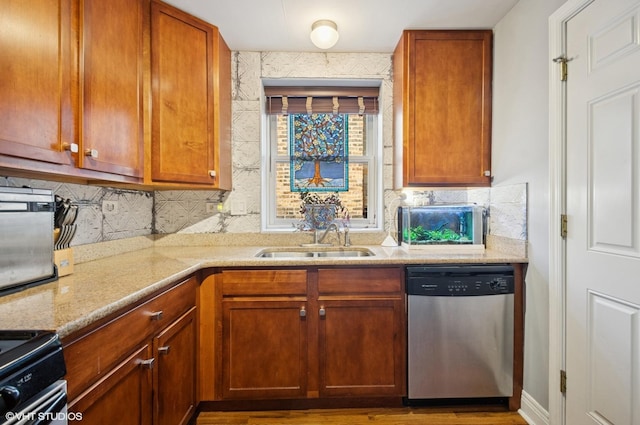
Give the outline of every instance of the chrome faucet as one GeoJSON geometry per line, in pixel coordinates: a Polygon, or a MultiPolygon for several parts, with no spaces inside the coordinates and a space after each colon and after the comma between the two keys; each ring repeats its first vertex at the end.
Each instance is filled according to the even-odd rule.
{"type": "Polygon", "coordinates": [[[351,246],[349,231],[349,229],[347,225],[344,225],[344,232],[345,238],[344,243],[344,247],[348,247],[351,246]]]}
{"type": "Polygon", "coordinates": [[[335,223],[331,223],[320,237],[318,239],[317,228],[316,231],[315,235],[316,241],[316,243],[321,244],[328,234],[332,229],[335,230],[336,234],[338,238],[338,245],[340,245],[340,233],[338,227],[335,223]]]}

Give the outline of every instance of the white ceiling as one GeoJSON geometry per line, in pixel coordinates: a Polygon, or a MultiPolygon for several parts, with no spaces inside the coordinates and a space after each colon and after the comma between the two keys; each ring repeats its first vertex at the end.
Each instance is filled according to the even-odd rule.
{"type": "Polygon", "coordinates": [[[164,1],[217,26],[230,48],[236,51],[296,51],[305,52],[322,51],[311,43],[309,36],[312,23],[320,19],[329,19],[336,22],[340,35],[338,42],[328,52],[373,52],[384,53],[393,51],[404,29],[480,28],[491,29],[519,0],[164,0],[164,1]]]}

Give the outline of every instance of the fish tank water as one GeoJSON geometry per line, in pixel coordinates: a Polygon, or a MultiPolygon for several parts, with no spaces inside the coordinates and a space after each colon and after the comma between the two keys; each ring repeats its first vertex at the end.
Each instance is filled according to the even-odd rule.
{"type": "Polygon", "coordinates": [[[398,208],[398,244],[408,247],[447,246],[484,246],[484,224],[485,208],[477,205],[431,205],[429,206],[403,206],[398,208]]]}

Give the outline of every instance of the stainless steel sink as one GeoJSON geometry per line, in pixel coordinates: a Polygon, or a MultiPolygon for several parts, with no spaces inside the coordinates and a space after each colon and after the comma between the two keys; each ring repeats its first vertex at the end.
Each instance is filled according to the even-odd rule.
{"type": "Polygon", "coordinates": [[[268,250],[263,250],[259,252],[256,256],[265,258],[298,257],[314,257],[314,252],[294,251],[273,251],[266,249],[268,250]]]}
{"type": "Polygon", "coordinates": [[[359,257],[374,256],[375,254],[367,248],[355,247],[344,248],[328,247],[277,247],[273,248],[267,248],[260,251],[256,254],[256,257],[265,258],[323,258],[330,257],[337,258],[359,257]]]}
{"type": "Polygon", "coordinates": [[[373,252],[367,249],[358,249],[356,250],[350,249],[347,250],[323,251],[314,252],[314,256],[319,257],[359,257],[374,256],[373,252]]]}

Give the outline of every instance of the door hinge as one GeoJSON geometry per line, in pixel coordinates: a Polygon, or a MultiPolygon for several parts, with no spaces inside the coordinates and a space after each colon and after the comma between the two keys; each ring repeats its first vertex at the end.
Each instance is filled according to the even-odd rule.
{"type": "Polygon", "coordinates": [[[568,68],[567,63],[570,59],[567,58],[563,55],[553,59],[553,62],[558,63],[560,64],[561,68],[560,80],[563,81],[567,81],[568,73],[568,68]]]}
{"type": "Polygon", "coordinates": [[[560,227],[560,234],[563,239],[567,239],[567,232],[568,222],[567,215],[565,214],[561,214],[561,219],[560,217],[561,222],[560,227]]]}
{"type": "Polygon", "coordinates": [[[561,393],[565,394],[566,392],[566,388],[567,380],[566,371],[564,370],[560,370],[560,389],[561,393]]]}

